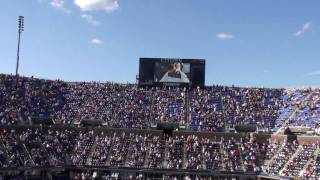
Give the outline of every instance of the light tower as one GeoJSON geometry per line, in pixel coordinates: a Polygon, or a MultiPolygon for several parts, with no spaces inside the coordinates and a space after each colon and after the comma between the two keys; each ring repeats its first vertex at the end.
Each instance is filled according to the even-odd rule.
{"type": "Polygon", "coordinates": [[[17,54],[16,69],[16,86],[18,86],[19,74],[18,72],[19,68],[19,60],[20,46],[20,42],[21,34],[24,30],[24,16],[19,16],[18,25],[18,45],[17,54]]]}

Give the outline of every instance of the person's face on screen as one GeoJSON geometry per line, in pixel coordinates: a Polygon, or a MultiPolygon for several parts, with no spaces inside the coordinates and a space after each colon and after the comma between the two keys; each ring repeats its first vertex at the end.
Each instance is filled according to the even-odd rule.
{"type": "Polygon", "coordinates": [[[180,63],[173,63],[171,66],[171,70],[168,72],[177,73],[181,71],[181,68],[180,63]]]}
{"type": "Polygon", "coordinates": [[[174,64],[175,68],[175,72],[180,72],[181,71],[181,67],[180,63],[176,63],[174,64]]]}

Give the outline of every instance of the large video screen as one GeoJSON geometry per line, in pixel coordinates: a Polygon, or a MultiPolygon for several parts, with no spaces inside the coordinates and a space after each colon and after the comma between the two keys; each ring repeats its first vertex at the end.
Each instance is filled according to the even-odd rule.
{"type": "Polygon", "coordinates": [[[139,75],[139,85],[166,86],[204,86],[205,74],[205,60],[201,59],[182,59],[160,58],[140,58],[139,75]]]}

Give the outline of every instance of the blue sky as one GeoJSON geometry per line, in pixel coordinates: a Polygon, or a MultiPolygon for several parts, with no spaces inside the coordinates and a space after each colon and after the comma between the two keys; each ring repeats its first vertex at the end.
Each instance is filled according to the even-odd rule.
{"type": "Polygon", "coordinates": [[[269,87],[285,87],[320,86],[320,0],[314,0],[240,0],[103,0],[12,0],[1,2],[0,21],[0,73],[14,73],[17,47],[17,20],[19,15],[25,15],[25,30],[22,36],[21,59],[20,74],[51,79],[62,79],[70,81],[93,81],[135,82],[135,77],[138,72],[138,57],[206,58],[206,84],[269,87]]]}

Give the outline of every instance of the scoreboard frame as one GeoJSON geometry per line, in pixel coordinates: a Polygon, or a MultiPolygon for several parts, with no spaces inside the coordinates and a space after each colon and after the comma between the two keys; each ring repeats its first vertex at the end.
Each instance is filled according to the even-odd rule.
{"type": "Polygon", "coordinates": [[[138,86],[156,86],[160,87],[165,86],[188,87],[205,87],[205,59],[192,59],[170,58],[151,58],[141,57],[139,60],[139,65],[138,86]],[[189,81],[181,82],[160,82],[157,78],[156,72],[158,72],[158,66],[163,64],[163,66],[175,64],[181,64],[177,66],[179,67],[184,65],[190,69],[185,70],[189,73],[186,73],[189,81]]]}

